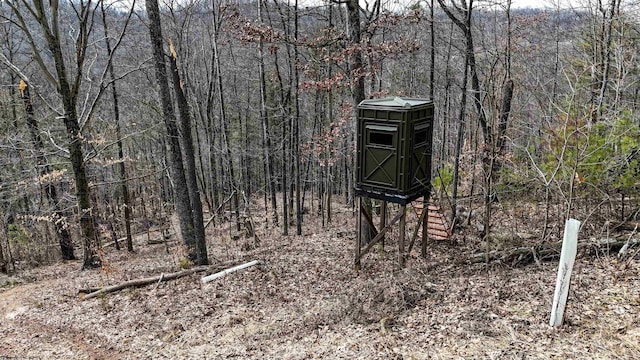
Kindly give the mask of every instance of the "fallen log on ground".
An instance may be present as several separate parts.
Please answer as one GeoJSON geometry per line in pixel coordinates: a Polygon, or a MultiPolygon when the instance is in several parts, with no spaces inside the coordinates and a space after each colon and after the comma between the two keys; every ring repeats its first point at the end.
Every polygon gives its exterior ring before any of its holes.
{"type": "MultiPolygon", "coordinates": [[[[524,246],[515,248],[490,251],[487,258],[487,252],[476,253],[471,255],[470,260],[473,263],[479,263],[489,261],[515,262],[515,263],[526,262],[533,260],[538,261],[542,258],[559,257],[562,244],[561,242],[546,244],[540,244],[532,246],[524,246]]],[[[621,248],[627,244],[627,246],[640,244],[640,239],[606,239],[598,241],[584,241],[578,244],[578,251],[586,251],[590,250],[603,251],[609,251],[614,252],[621,248]]]]}
{"type": "Polygon", "coordinates": [[[126,281],[122,283],[98,288],[97,287],[81,289],[77,292],[82,293],[88,293],[81,299],[85,300],[93,298],[101,295],[118,291],[132,287],[139,287],[161,282],[172,280],[200,272],[211,271],[218,271],[229,267],[238,263],[223,263],[210,266],[200,266],[172,273],[143,278],[126,281]]]}

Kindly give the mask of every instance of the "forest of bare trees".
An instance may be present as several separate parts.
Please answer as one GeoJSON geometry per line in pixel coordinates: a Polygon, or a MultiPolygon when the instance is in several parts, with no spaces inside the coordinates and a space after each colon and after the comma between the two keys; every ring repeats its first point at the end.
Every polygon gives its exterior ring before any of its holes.
{"type": "Polygon", "coordinates": [[[367,97],[400,96],[432,98],[435,105],[433,196],[457,222],[469,221],[473,212],[480,214],[479,228],[484,236],[500,226],[500,213],[519,218],[541,213],[538,240],[558,239],[563,218],[581,218],[584,230],[598,234],[608,223],[635,220],[638,210],[638,173],[640,169],[640,118],[637,114],[640,69],[637,4],[620,0],[581,0],[568,7],[537,9],[512,8],[510,0],[432,0],[409,2],[338,0],[299,3],[295,0],[249,1],[175,1],[8,0],[0,3],[0,264],[5,272],[18,262],[32,266],[62,259],[82,258],[84,267],[100,266],[100,248],[110,241],[133,252],[132,234],[166,227],[177,213],[185,258],[199,265],[208,264],[205,224],[229,221],[238,232],[249,222],[248,205],[256,200],[263,204],[258,215],[283,234],[303,234],[308,216],[318,216],[327,228],[334,220],[331,198],[354,204],[355,106],[367,97]],[[524,213],[510,210],[515,202],[532,204],[524,213]]]}

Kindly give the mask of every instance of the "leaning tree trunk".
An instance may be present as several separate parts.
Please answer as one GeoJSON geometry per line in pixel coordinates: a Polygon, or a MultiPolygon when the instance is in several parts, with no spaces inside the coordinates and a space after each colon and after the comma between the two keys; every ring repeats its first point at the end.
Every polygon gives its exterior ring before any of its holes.
{"type": "Polygon", "coordinates": [[[187,99],[183,91],[177,63],[177,55],[172,45],[170,61],[174,91],[176,95],[180,118],[180,128],[182,136],[184,153],[184,157],[186,168],[186,183],[189,194],[192,210],[194,231],[198,265],[208,265],[208,259],[206,243],[201,199],[199,189],[197,183],[195,158],[195,154],[191,132],[191,115],[189,111],[187,99]]]}
{"type": "Polygon", "coordinates": [[[146,9],[150,20],[149,28],[152,45],[156,77],[159,88],[159,95],[162,107],[169,145],[171,169],[173,180],[175,200],[182,238],[188,249],[188,256],[192,261],[197,259],[196,241],[194,230],[194,225],[188,189],[186,183],[185,173],[179,139],[179,134],[168,82],[168,77],[164,54],[158,0],[146,0],[146,9]]]}

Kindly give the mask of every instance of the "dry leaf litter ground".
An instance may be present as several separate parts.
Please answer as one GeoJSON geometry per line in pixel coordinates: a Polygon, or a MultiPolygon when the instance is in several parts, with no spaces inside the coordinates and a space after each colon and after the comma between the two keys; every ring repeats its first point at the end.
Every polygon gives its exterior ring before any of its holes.
{"type": "Polygon", "coordinates": [[[422,260],[414,249],[404,270],[395,269],[395,232],[390,233],[383,255],[376,250],[364,257],[362,271],[353,270],[352,257],[355,219],[350,208],[337,206],[333,224],[322,228],[317,217],[307,217],[304,236],[280,236],[278,231],[259,225],[260,248],[243,252],[244,239],[231,241],[227,227],[210,228],[208,239],[212,259],[242,262],[258,259],[265,265],[246,269],[204,285],[199,280],[204,273],[145,287],[129,289],[83,302],[77,292],[81,288],[99,286],[178,270],[177,242],[172,242],[168,254],[164,245],[145,245],[146,236],[137,239],[137,254],[105,249],[106,266],[103,270],[81,271],[79,262],[60,263],[20,273],[19,284],[6,284],[0,291],[0,357],[44,359],[404,359],[640,359],[640,256],[619,263],[614,257],[581,257],[576,261],[565,325],[558,330],[547,326],[557,270],[555,261],[522,266],[470,264],[465,260],[480,244],[471,240],[452,240],[429,244],[428,256],[422,260]]]}

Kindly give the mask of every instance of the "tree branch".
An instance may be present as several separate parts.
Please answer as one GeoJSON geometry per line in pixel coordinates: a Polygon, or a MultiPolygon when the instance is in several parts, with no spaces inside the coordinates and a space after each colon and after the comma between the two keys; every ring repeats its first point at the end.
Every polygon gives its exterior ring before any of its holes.
{"type": "MultiPolygon", "coordinates": [[[[13,23],[24,33],[26,37],[33,54],[34,59],[44,74],[46,79],[56,87],[59,86],[58,82],[51,72],[47,68],[36,46],[36,42],[20,11],[12,1],[4,2],[9,5],[18,22],[10,20],[13,23]]],[[[41,20],[27,2],[23,0],[23,3],[27,9],[39,23],[41,20]]]]}
{"type": "Polygon", "coordinates": [[[216,271],[224,269],[236,263],[228,262],[230,263],[223,263],[212,266],[202,266],[167,274],[138,279],[130,280],[119,284],[107,286],[100,288],[95,288],[79,289],[78,293],[80,294],[90,292],[81,299],[83,300],[91,299],[95,297],[133,287],[139,287],[163,281],[167,281],[181,278],[195,273],[209,271],[216,271]]]}

